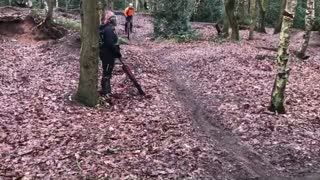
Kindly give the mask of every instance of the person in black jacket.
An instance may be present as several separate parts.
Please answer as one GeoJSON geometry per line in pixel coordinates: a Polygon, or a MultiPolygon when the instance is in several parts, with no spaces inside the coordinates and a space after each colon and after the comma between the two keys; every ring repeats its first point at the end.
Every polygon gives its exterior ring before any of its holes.
{"type": "Polygon", "coordinates": [[[112,77],[112,73],[114,66],[115,62],[115,58],[121,58],[120,48],[117,44],[118,40],[118,38],[115,32],[115,26],[117,25],[116,21],[116,17],[114,13],[111,11],[107,11],[105,16],[102,20],[102,24],[99,29],[100,31],[100,58],[102,61],[103,74],[101,79],[102,95],[106,95],[110,93],[111,93],[111,85],[110,81],[112,77]]]}

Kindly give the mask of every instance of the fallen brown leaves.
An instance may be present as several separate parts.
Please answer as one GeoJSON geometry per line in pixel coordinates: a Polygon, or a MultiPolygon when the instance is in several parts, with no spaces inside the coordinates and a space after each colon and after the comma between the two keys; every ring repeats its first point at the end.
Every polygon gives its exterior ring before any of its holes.
{"type": "Polygon", "coordinates": [[[57,41],[41,42],[34,44],[25,44],[15,41],[11,38],[2,37],[1,44],[1,86],[1,94],[0,98],[2,102],[0,113],[1,118],[0,129],[0,177],[22,177],[26,179],[41,179],[45,178],[62,179],[94,178],[137,179],[199,177],[201,169],[196,163],[201,155],[201,144],[191,137],[192,131],[190,124],[186,119],[180,103],[174,100],[163,69],[159,68],[152,58],[144,55],[129,47],[124,47],[123,52],[127,62],[133,64],[137,71],[137,77],[152,99],[147,99],[128,94],[132,85],[127,83],[125,75],[120,70],[120,65],[116,67],[112,90],[120,96],[111,99],[113,106],[101,106],[95,109],[86,108],[69,101],[69,98],[77,86],[79,66],[79,49],[76,44],[76,35],[71,35],[57,41]]]}

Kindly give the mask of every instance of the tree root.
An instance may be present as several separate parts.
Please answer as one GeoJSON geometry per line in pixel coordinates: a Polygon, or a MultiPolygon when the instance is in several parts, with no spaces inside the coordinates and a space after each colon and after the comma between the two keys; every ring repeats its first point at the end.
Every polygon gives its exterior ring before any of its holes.
{"type": "Polygon", "coordinates": [[[38,25],[34,27],[32,31],[35,36],[35,39],[38,40],[56,39],[60,39],[61,38],[65,35],[67,31],[62,27],[46,19],[42,21],[38,24],[38,25]]]}
{"type": "Polygon", "coordinates": [[[299,52],[295,52],[295,54],[299,59],[303,60],[307,60],[310,56],[307,55],[303,53],[299,52]]]}

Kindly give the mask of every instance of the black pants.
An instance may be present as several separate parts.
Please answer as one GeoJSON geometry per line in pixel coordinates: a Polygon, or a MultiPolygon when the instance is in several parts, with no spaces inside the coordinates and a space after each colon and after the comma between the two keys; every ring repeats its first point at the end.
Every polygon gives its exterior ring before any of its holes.
{"type": "Polygon", "coordinates": [[[127,22],[130,22],[130,30],[132,33],[133,25],[133,16],[127,16],[126,18],[125,29],[126,33],[127,31],[127,22]]]}
{"type": "Polygon", "coordinates": [[[102,62],[103,73],[103,77],[110,77],[110,78],[112,77],[112,73],[114,66],[115,62],[115,58],[112,56],[111,52],[106,51],[108,50],[102,49],[100,51],[100,58],[102,62]]]}
{"type": "Polygon", "coordinates": [[[100,49],[100,58],[102,62],[102,68],[103,72],[101,80],[101,85],[103,94],[111,93],[111,86],[110,81],[112,77],[112,72],[114,68],[115,60],[111,53],[106,50],[102,49],[100,49]]]}

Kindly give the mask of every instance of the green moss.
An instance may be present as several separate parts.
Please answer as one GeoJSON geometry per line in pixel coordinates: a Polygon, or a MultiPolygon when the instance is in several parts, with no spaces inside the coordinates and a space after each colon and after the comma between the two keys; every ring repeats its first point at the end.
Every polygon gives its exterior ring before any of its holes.
{"type": "Polygon", "coordinates": [[[75,30],[76,31],[80,31],[81,29],[81,24],[78,22],[67,18],[61,17],[54,17],[54,22],[69,29],[75,30]]]}

